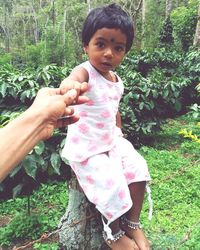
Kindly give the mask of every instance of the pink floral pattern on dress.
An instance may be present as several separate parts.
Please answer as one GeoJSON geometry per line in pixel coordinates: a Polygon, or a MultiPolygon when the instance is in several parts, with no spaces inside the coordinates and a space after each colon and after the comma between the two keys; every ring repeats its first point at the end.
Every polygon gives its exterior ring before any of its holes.
{"type": "Polygon", "coordinates": [[[107,217],[107,218],[112,219],[113,215],[111,212],[107,212],[105,213],[107,217]]]}
{"type": "Polygon", "coordinates": [[[118,196],[120,199],[124,199],[126,194],[125,190],[121,190],[118,194],[118,196]]]}
{"type": "Polygon", "coordinates": [[[88,112],[83,110],[81,112],[80,110],[79,116],[82,117],[88,117],[88,112]]]}
{"type": "Polygon", "coordinates": [[[109,111],[108,110],[104,110],[106,111],[101,112],[101,117],[104,118],[109,118],[111,116],[109,111]]]}
{"type": "Polygon", "coordinates": [[[78,144],[80,140],[80,138],[75,136],[71,138],[71,142],[75,144],[78,144]]]}
{"type": "Polygon", "coordinates": [[[99,129],[101,129],[106,125],[102,122],[98,122],[97,124],[96,122],[96,127],[99,129]]]}
{"type": "Polygon", "coordinates": [[[129,205],[128,204],[124,204],[122,207],[122,210],[126,210],[127,209],[129,205]]]}
{"type": "Polygon", "coordinates": [[[107,133],[106,133],[102,135],[101,138],[102,141],[110,141],[110,135],[107,133]]]}
{"type": "Polygon", "coordinates": [[[79,133],[80,131],[83,135],[84,134],[88,133],[89,129],[89,126],[87,124],[83,123],[82,123],[78,125],[79,133]]]}
{"type": "Polygon", "coordinates": [[[91,175],[87,175],[89,176],[86,176],[86,179],[89,184],[94,184],[95,182],[95,181],[91,175]]]}
{"type": "Polygon", "coordinates": [[[126,172],[125,175],[126,179],[130,181],[131,180],[135,179],[135,174],[132,172],[126,172]]]}
{"type": "Polygon", "coordinates": [[[82,166],[86,166],[88,163],[88,159],[87,159],[79,164],[82,166]]]}
{"type": "Polygon", "coordinates": [[[115,101],[119,100],[119,98],[116,94],[113,98],[115,101]]]}

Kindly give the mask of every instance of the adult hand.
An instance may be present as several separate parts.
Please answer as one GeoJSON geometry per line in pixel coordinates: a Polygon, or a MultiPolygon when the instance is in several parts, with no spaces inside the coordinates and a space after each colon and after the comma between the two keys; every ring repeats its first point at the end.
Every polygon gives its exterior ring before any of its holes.
{"type": "MultiPolygon", "coordinates": [[[[71,89],[63,95],[61,93],[61,88],[52,89],[54,88],[42,88],[38,93],[32,105],[29,109],[29,111],[38,113],[39,111],[42,118],[43,116],[45,126],[43,130],[41,131],[40,136],[41,139],[45,139],[49,138],[52,134],[54,129],[66,126],[75,122],[79,120],[79,116],[74,113],[74,109],[71,107],[67,107],[71,104],[75,105],[76,104],[86,103],[89,99],[85,96],[78,96],[76,89],[71,89]]],[[[86,89],[86,84],[81,92],[83,94],[86,89]]]]}
{"type": "Polygon", "coordinates": [[[60,89],[42,88],[38,93],[32,105],[28,109],[15,119],[13,120],[0,130],[0,153],[1,157],[0,166],[0,182],[4,179],[9,172],[26,156],[40,140],[47,139],[52,135],[54,128],[58,128],[76,122],[79,118],[74,112],[73,108],[68,107],[68,105],[73,104],[80,104],[88,101],[88,98],[84,96],[79,96],[76,90],[74,89],[69,90],[68,92],[62,95],[60,89]]]}

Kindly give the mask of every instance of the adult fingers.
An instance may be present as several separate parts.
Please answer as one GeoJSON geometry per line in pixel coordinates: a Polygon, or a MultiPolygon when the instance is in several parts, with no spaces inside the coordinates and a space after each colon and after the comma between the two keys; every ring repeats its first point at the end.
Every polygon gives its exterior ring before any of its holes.
{"type": "Polygon", "coordinates": [[[64,101],[66,105],[67,106],[73,103],[76,99],[78,95],[77,91],[74,89],[69,90],[66,94],[63,95],[64,99],[64,101]]]}
{"type": "Polygon", "coordinates": [[[75,105],[78,104],[82,104],[88,102],[90,99],[88,97],[84,96],[79,96],[76,101],[77,102],[73,104],[75,105]]]}
{"type": "Polygon", "coordinates": [[[59,119],[58,120],[56,126],[58,128],[65,127],[78,121],[80,117],[76,115],[72,115],[74,116],[67,117],[63,117],[59,119]]]}
{"type": "Polygon", "coordinates": [[[65,95],[62,96],[64,96],[64,100],[66,104],[66,106],[70,105],[71,104],[75,105],[76,104],[81,104],[85,103],[89,101],[89,98],[85,96],[78,96],[78,94],[76,90],[74,89],[69,90],[65,95]]]}

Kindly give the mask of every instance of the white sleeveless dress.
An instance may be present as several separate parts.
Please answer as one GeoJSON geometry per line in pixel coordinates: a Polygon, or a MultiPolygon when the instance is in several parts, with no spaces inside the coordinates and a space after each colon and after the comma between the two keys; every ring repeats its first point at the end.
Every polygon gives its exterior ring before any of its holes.
{"type": "Polygon", "coordinates": [[[122,81],[116,74],[118,82],[111,82],[106,79],[87,61],[79,66],[84,68],[88,71],[89,77],[89,89],[86,95],[91,99],[87,104],[74,106],[75,110],[80,116],[80,121],[69,126],[67,134],[66,143],[62,152],[62,158],[67,159],[76,175],[80,185],[88,199],[93,203],[100,212],[108,220],[108,225],[125,213],[131,208],[132,204],[128,185],[134,182],[148,181],[151,180],[146,162],[142,156],[138,153],[127,139],[123,138],[122,133],[120,128],[116,127],[116,116],[118,109],[120,100],[124,89],[122,81]]]}

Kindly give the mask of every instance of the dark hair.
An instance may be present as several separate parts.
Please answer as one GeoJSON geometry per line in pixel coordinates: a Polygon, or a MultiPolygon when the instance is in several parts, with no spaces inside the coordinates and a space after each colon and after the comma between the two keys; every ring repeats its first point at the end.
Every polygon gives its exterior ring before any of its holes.
{"type": "Polygon", "coordinates": [[[112,4],[107,6],[96,8],[90,11],[84,23],[82,33],[82,40],[83,46],[87,46],[89,43],[92,37],[98,29],[105,28],[115,28],[119,29],[127,36],[126,51],[127,52],[129,51],[132,45],[134,36],[134,30],[133,23],[129,16],[127,14],[119,5],[115,4],[112,4]]]}

